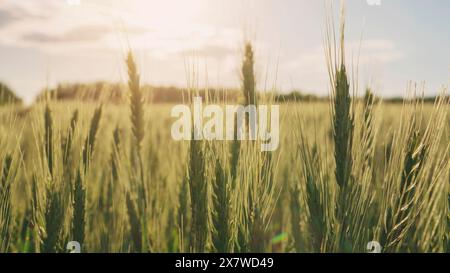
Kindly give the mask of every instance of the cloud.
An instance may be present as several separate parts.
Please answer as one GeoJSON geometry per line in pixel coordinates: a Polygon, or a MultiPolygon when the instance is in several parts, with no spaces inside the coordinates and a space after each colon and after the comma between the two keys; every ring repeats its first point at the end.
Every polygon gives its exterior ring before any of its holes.
{"type": "Polygon", "coordinates": [[[240,38],[240,33],[234,29],[223,27],[216,27],[205,24],[200,24],[190,18],[190,14],[185,14],[180,10],[174,10],[170,4],[157,4],[158,9],[147,11],[144,7],[150,6],[146,0],[132,2],[128,5],[122,4],[116,6],[111,2],[98,0],[84,1],[78,6],[68,6],[64,0],[49,0],[45,1],[25,0],[20,1],[12,0],[3,0],[6,4],[0,10],[3,11],[3,28],[0,27],[0,45],[35,49],[53,55],[83,50],[89,50],[93,51],[99,49],[119,51],[130,46],[135,50],[145,51],[152,56],[161,60],[194,52],[201,57],[223,59],[232,53],[240,38]],[[128,9],[122,10],[123,6],[128,9]]]}
{"type": "Polygon", "coordinates": [[[219,45],[210,44],[206,44],[206,45],[195,48],[194,48],[183,50],[182,50],[176,54],[185,57],[183,56],[188,56],[193,55],[197,57],[204,58],[210,58],[218,60],[222,60],[231,56],[234,56],[237,52],[237,50],[233,48],[225,46],[219,45]]]}
{"type": "Polygon", "coordinates": [[[9,10],[0,9],[0,28],[1,28],[19,19],[20,17],[18,16],[13,12],[9,10]]]}
{"type": "Polygon", "coordinates": [[[39,1],[39,3],[35,3],[38,1],[32,1],[26,0],[20,1],[2,0],[2,7],[0,7],[0,29],[9,26],[14,23],[18,23],[24,20],[30,21],[41,20],[49,19],[54,13],[56,6],[51,2],[45,2],[39,1]]]}
{"type": "Polygon", "coordinates": [[[400,60],[405,57],[405,53],[401,49],[397,48],[396,44],[390,40],[377,39],[367,40],[361,42],[357,41],[352,41],[347,44],[348,48],[347,52],[349,52],[356,58],[360,50],[359,65],[369,65],[374,64],[381,65],[391,63],[400,60]]]}
{"type": "Polygon", "coordinates": [[[0,8],[0,29],[7,27],[15,23],[17,23],[23,20],[28,20],[30,21],[38,19],[44,19],[49,18],[50,13],[47,5],[42,5],[43,11],[39,11],[41,10],[32,7],[34,6],[26,4],[26,2],[15,2],[4,0],[5,1],[0,8]]]}
{"type": "MultiPolygon", "coordinates": [[[[330,83],[329,82],[327,67],[323,46],[319,45],[314,47],[302,49],[300,53],[296,54],[286,54],[281,56],[279,67],[279,77],[284,89],[289,89],[296,86],[300,86],[308,92],[318,92],[325,95],[328,92],[330,83]]],[[[391,40],[377,39],[371,39],[360,42],[358,41],[348,41],[346,44],[346,62],[349,70],[354,66],[358,65],[359,73],[358,77],[360,80],[361,84],[366,84],[368,80],[374,77],[387,66],[404,58],[406,54],[391,40]]]]}
{"type": "Polygon", "coordinates": [[[41,43],[61,43],[84,42],[90,42],[97,41],[101,39],[106,35],[112,31],[112,28],[107,27],[98,25],[99,26],[81,26],[73,28],[61,34],[48,34],[41,32],[34,32],[28,33],[22,36],[25,41],[41,43]]]}

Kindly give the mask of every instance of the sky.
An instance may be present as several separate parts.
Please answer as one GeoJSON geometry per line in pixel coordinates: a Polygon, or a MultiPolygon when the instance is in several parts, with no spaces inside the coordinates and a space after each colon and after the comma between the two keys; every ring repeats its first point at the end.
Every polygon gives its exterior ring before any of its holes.
{"type": "MultiPolygon", "coordinates": [[[[43,87],[52,87],[61,82],[89,82],[101,80],[125,83],[124,54],[129,47],[134,51],[139,65],[143,82],[155,85],[173,85],[184,87],[195,71],[200,86],[239,87],[240,78],[239,69],[244,40],[252,40],[256,54],[256,76],[259,90],[275,90],[285,92],[295,89],[308,93],[323,95],[330,91],[323,42],[326,10],[324,0],[81,0],[0,0],[0,80],[8,85],[27,102],[31,102],[43,87]]],[[[356,72],[360,91],[369,84],[378,95],[386,97],[404,95],[408,81],[425,82],[427,96],[437,94],[450,80],[450,0],[346,0],[346,25],[347,65],[356,72]],[[379,1],[380,5],[371,4],[379,1]]],[[[337,7],[338,1],[333,1],[337,7]]]]}

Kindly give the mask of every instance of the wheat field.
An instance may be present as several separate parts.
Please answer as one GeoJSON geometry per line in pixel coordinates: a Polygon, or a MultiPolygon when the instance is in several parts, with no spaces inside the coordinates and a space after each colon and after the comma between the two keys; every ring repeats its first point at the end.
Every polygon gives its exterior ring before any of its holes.
{"type": "MultiPolygon", "coordinates": [[[[356,97],[352,94],[353,83],[344,59],[344,36],[340,36],[340,44],[336,46],[328,32],[327,50],[331,92],[328,102],[287,102],[281,104],[280,123],[280,146],[275,152],[261,152],[258,141],[174,141],[170,134],[172,104],[144,104],[138,68],[131,52],[124,61],[128,69],[128,103],[43,100],[27,108],[11,105],[0,106],[0,252],[67,252],[66,246],[69,241],[79,241],[83,252],[243,252],[368,252],[367,243],[374,241],[379,242],[383,252],[450,252],[450,221],[449,98],[444,90],[434,103],[424,102],[418,85],[410,84],[404,103],[387,103],[375,97],[369,88],[364,96],[356,97]]],[[[247,43],[242,64],[242,92],[240,101],[243,105],[272,104],[270,97],[256,95],[251,43],[247,43]]],[[[194,86],[187,88],[187,101],[197,90],[194,86]]]]}

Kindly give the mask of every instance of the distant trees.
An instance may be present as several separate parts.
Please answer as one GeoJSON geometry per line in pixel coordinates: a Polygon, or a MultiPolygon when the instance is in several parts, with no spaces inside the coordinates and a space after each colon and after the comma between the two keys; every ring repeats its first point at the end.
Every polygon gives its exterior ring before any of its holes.
{"type": "MultiPolygon", "coordinates": [[[[67,83],[59,84],[56,88],[44,89],[37,97],[36,101],[44,101],[47,99],[52,99],[60,101],[66,101],[77,100],[85,102],[94,102],[99,101],[119,104],[128,102],[127,86],[121,83],[99,82],[91,83],[67,83]]],[[[254,81],[250,75],[245,83],[240,89],[212,88],[198,90],[198,96],[202,97],[205,102],[207,97],[209,102],[226,102],[233,103],[240,102],[243,97],[246,99],[244,103],[249,104],[256,103],[261,94],[253,87],[254,81]]],[[[189,92],[185,89],[173,86],[152,86],[143,84],[141,87],[143,99],[145,103],[181,103],[188,102],[189,92]]],[[[281,92],[273,94],[273,98],[275,103],[304,102],[328,102],[330,98],[326,95],[316,95],[298,90],[293,90],[289,92],[281,92]]],[[[382,99],[387,103],[403,103],[403,97],[393,98],[382,98],[374,95],[374,101],[376,102],[382,99]]],[[[251,73],[251,54],[248,52],[248,63],[244,63],[243,68],[243,75],[251,73]]],[[[435,97],[426,97],[423,102],[434,102],[435,97]]],[[[365,96],[361,96],[357,98],[363,100],[365,96]]],[[[0,102],[4,98],[0,96],[0,102]]]]}
{"type": "MultiPolygon", "coordinates": [[[[127,86],[119,83],[96,82],[94,83],[77,83],[73,84],[69,83],[63,84],[59,84],[56,88],[43,90],[37,98],[37,101],[44,101],[48,98],[59,100],[101,101],[115,103],[123,103],[128,101],[127,86]]],[[[184,89],[171,86],[156,86],[142,85],[141,89],[144,102],[163,103],[182,103],[188,101],[188,92],[184,89]]],[[[240,95],[239,90],[229,90],[209,88],[208,90],[203,89],[199,90],[198,95],[204,98],[208,97],[210,101],[236,101],[240,95]]]]}
{"type": "Polygon", "coordinates": [[[22,100],[18,97],[15,94],[6,84],[0,82],[0,106],[7,104],[21,104],[22,102],[22,100]]]}

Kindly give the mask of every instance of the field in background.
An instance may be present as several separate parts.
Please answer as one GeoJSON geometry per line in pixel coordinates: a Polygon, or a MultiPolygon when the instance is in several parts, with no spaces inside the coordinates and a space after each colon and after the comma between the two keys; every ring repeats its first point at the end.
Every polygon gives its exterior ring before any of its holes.
{"type": "MultiPolygon", "coordinates": [[[[53,102],[48,104],[52,119],[52,171],[50,171],[45,150],[45,122],[46,104],[37,104],[26,112],[6,107],[0,109],[0,157],[4,171],[10,155],[12,160],[7,179],[11,185],[11,219],[9,232],[10,240],[8,251],[15,252],[50,251],[65,251],[65,244],[73,239],[72,223],[74,195],[72,188],[80,168],[86,192],[86,212],[83,251],[96,252],[116,252],[143,251],[166,252],[195,250],[190,246],[192,214],[187,182],[189,175],[191,157],[188,142],[175,142],[170,135],[170,127],[174,119],[170,117],[171,105],[146,105],[143,127],[145,132],[141,147],[142,155],[143,178],[139,177],[132,159],[133,136],[128,105],[104,105],[88,169],[84,172],[83,153],[97,104],[53,102]],[[45,238],[57,231],[52,248],[45,250],[45,238]],[[72,115],[76,111],[80,112],[72,134],[70,127],[72,115]],[[58,207],[49,201],[53,192],[58,193],[58,207]],[[71,149],[65,152],[65,144],[71,134],[71,149]],[[145,211],[138,212],[139,203],[144,200],[145,211]],[[48,226],[55,220],[62,221],[55,227],[48,226]],[[139,213],[133,223],[133,208],[139,213]],[[141,178],[145,186],[139,185],[141,178]],[[51,212],[58,215],[47,215],[51,212]]],[[[204,202],[207,226],[203,251],[215,251],[214,237],[214,208],[225,204],[214,202],[219,165],[227,176],[232,176],[232,168],[237,168],[235,183],[228,177],[229,211],[228,242],[222,251],[240,251],[238,244],[240,227],[246,214],[238,209],[249,208],[245,196],[252,196],[262,202],[261,231],[248,231],[247,237],[257,235],[262,238],[248,238],[259,242],[252,251],[306,251],[333,250],[313,245],[311,222],[323,227],[327,225],[308,206],[307,178],[305,173],[300,135],[304,136],[312,143],[308,143],[320,157],[321,172],[312,170],[323,177],[314,182],[328,187],[331,195],[336,191],[334,183],[333,141],[329,105],[325,103],[284,104],[281,109],[280,148],[270,157],[270,179],[265,181],[254,167],[260,168],[268,162],[250,141],[241,144],[238,164],[231,164],[234,142],[208,143],[198,147],[204,158],[199,160],[208,174],[202,177],[208,194],[204,202]]],[[[402,162],[389,162],[389,151],[397,148],[392,139],[395,128],[399,128],[402,105],[375,105],[377,130],[372,168],[373,176],[370,197],[374,199],[370,214],[372,228],[348,251],[365,251],[366,243],[377,238],[376,229],[380,228],[378,214],[385,196],[386,172],[393,167],[401,174],[402,162]]],[[[421,115],[423,131],[433,109],[433,105],[426,104],[421,115]]],[[[442,183],[448,189],[448,162],[444,172],[434,184],[442,183]]],[[[443,244],[437,242],[417,251],[443,250],[443,244]]],[[[443,154],[446,150],[448,143],[443,137],[438,148],[443,154]]],[[[447,121],[444,135],[449,136],[449,125],[447,121]]],[[[314,200],[318,206],[327,200],[314,200]]],[[[439,199],[446,200],[443,190],[439,199]]],[[[415,240],[423,240],[417,232],[415,240]]],[[[425,214],[415,220],[427,219],[425,214]]],[[[436,225],[446,223],[439,220],[436,225]]],[[[440,155],[448,159],[448,155],[440,155]]]]}

